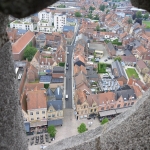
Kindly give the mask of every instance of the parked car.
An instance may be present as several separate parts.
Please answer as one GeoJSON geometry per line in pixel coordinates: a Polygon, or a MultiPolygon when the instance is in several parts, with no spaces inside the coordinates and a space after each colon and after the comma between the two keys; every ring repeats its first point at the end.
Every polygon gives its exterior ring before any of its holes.
{"type": "Polygon", "coordinates": [[[68,67],[66,65],[66,70],[68,70],[68,67]]]}
{"type": "Polygon", "coordinates": [[[66,64],[67,68],[69,65],[67,62],[66,64]]]}
{"type": "Polygon", "coordinates": [[[90,117],[86,118],[89,120],[92,118],[90,117]]]}
{"type": "Polygon", "coordinates": [[[105,62],[109,60],[105,59],[104,62],[105,60],[105,62]]]}
{"type": "Polygon", "coordinates": [[[69,52],[67,50],[67,55],[69,55],[69,52]]]}

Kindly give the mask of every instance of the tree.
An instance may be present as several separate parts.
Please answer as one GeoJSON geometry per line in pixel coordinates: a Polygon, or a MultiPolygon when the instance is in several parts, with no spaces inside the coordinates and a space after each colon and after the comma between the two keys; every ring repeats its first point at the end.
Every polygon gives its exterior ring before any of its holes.
{"type": "Polygon", "coordinates": [[[54,125],[52,125],[48,127],[48,133],[51,135],[49,136],[54,138],[56,134],[57,130],[56,130],[54,125]]]}
{"type": "Polygon", "coordinates": [[[128,20],[128,24],[132,24],[132,19],[130,17],[128,20]]]}
{"type": "Polygon", "coordinates": [[[75,12],[75,17],[81,17],[82,16],[80,12],[75,12]]]}
{"type": "Polygon", "coordinates": [[[132,19],[135,20],[136,18],[136,14],[135,12],[132,16],[132,19]]]}
{"type": "Polygon", "coordinates": [[[105,9],[105,5],[100,5],[99,9],[102,11],[106,10],[105,9]]]}
{"type": "Polygon", "coordinates": [[[77,128],[79,133],[83,133],[83,132],[87,131],[86,125],[83,123],[82,122],[78,128],[77,128]]]}
{"type": "Polygon", "coordinates": [[[96,20],[99,20],[99,17],[96,13],[96,16],[92,19],[96,20]]]}
{"type": "Polygon", "coordinates": [[[91,19],[93,18],[92,13],[89,13],[87,17],[91,19]]]}
{"type": "Polygon", "coordinates": [[[145,13],[143,17],[146,21],[149,17],[149,13],[146,13],[146,15],[145,13]]]}
{"type": "Polygon", "coordinates": [[[111,7],[115,10],[117,7],[118,6],[114,4],[116,3],[113,3],[113,7],[111,7]]]}
{"type": "Polygon", "coordinates": [[[96,27],[96,31],[100,31],[100,26],[98,24],[96,27]]]}
{"type": "Polygon", "coordinates": [[[37,51],[37,50],[34,46],[33,48],[31,44],[27,45],[27,46],[24,51],[23,57],[25,58],[23,59],[28,59],[28,61],[31,61],[37,51]]]}
{"type": "Polygon", "coordinates": [[[90,10],[92,11],[95,10],[95,7],[90,6],[89,9],[90,10]]]}
{"type": "Polygon", "coordinates": [[[121,61],[121,57],[117,56],[119,57],[117,57],[113,60],[117,61],[118,59],[119,63],[121,61]]]}
{"type": "Polygon", "coordinates": [[[136,14],[136,18],[142,18],[142,14],[141,11],[137,11],[136,14]]]}
{"type": "Polygon", "coordinates": [[[102,125],[108,122],[109,121],[108,118],[104,118],[101,123],[101,125],[102,125]]]}
{"type": "Polygon", "coordinates": [[[107,8],[106,14],[108,14],[110,10],[108,9],[107,8]]]}
{"type": "Polygon", "coordinates": [[[62,4],[61,3],[60,5],[56,7],[60,8],[66,8],[66,6],[62,4]]]}

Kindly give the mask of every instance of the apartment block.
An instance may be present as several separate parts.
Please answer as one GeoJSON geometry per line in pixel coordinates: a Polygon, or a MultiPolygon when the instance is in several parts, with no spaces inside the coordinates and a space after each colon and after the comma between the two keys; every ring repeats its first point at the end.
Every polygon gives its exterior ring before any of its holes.
{"type": "Polygon", "coordinates": [[[54,16],[54,27],[56,31],[62,32],[63,30],[64,25],[66,25],[66,15],[64,14],[59,13],[55,13],[54,16]]]}

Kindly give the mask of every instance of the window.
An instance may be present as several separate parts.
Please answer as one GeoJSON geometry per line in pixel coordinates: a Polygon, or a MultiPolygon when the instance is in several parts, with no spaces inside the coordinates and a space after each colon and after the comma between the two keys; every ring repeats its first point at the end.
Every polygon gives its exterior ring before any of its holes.
{"type": "Polygon", "coordinates": [[[36,112],[36,114],[39,114],[39,112],[36,112]]]}
{"type": "Polygon", "coordinates": [[[130,104],[133,105],[135,103],[133,102],[130,104]]]}
{"type": "Polygon", "coordinates": [[[52,117],[55,117],[55,114],[52,114],[52,117]]]}
{"type": "Polygon", "coordinates": [[[93,111],[91,108],[91,113],[93,111]]]}
{"type": "Polygon", "coordinates": [[[42,114],[45,114],[45,111],[42,111],[42,114]]]}
{"type": "Polygon", "coordinates": [[[34,120],[34,118],[31,118],[31,120],[34,120]]]}
{"type": "Polygon", "coordinates": [[[39,118],[40,117],[37,117],[37,121],[39,118]]]}
{"type": "Polygon", "coordinates": [[[33,115],[33,112],[30,112],[30,115],[33,115]]]}
{"type": "Polygon", "coordinates": [[[127,103],[125,103],[124,106],[125,108],[127,105],[127,103]]]}
{"type": "Polygon", "coordinates": [[[106,109],[109,109],[109,107],[108,105],[106,109]]]}
{"type": "Polygon", "coordinates": [[[51,117],[51,115],[48,115],[48,117],[51,117]]]}
{"type": "Polygon", "coordinates": [[[94,109],[94,112],[96,112],[96,109],[94,109]]]}
{"type": "Polygon", "coordinates": [[[118,104],[117,107],[118,109],[120,106],[120,104],[118,104]]]}
{"type": "Polygon", "coordinates": [[[128,107],[130,104],[131,103],[128,103],[128,107]]]}
{"type": "Polygon", "coordinates": [[[45,119],[45,116],[42,117],[45,119]]]}
{"type": "Polygon", "coordinates": [[[104,110],[104,107],[102,107],[101,110],[104,110]]]}

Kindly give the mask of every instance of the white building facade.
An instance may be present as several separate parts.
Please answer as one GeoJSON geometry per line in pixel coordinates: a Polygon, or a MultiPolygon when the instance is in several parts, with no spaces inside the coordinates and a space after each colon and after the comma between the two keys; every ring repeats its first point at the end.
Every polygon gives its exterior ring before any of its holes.
{"type": "Polygon", "coordinates": [[[33,31],[34,27],[33,29],[33,23],[31,22],[25,22],[20,20],[16,20],[10,23],[10,28],[21,29],[33,31]]]}
{"type": "Polygon", "coordinates": [[[66,18],[67,18],[65,14],[57,13],[55,13],[54,16],[54,25],[55,31],[57,31],[62,32],[64,24],[65,26],[66,24],[66,18]]]}
{"type": "Polygon", "coordinates": [[[52,25],[52,13],[48,10],[43,10],[39,12],[38,15],[39,20],[43,20],[49,22],[50,25],[52,25]]]}
{"type": "Polygon", "coordinates": [[[54,30],[54,26],[51,26],[50,22],[43,20],[42,20],[38,22],[37,25],[37,31],[39,32],[48,33],[52,33],[54,30]]]}

